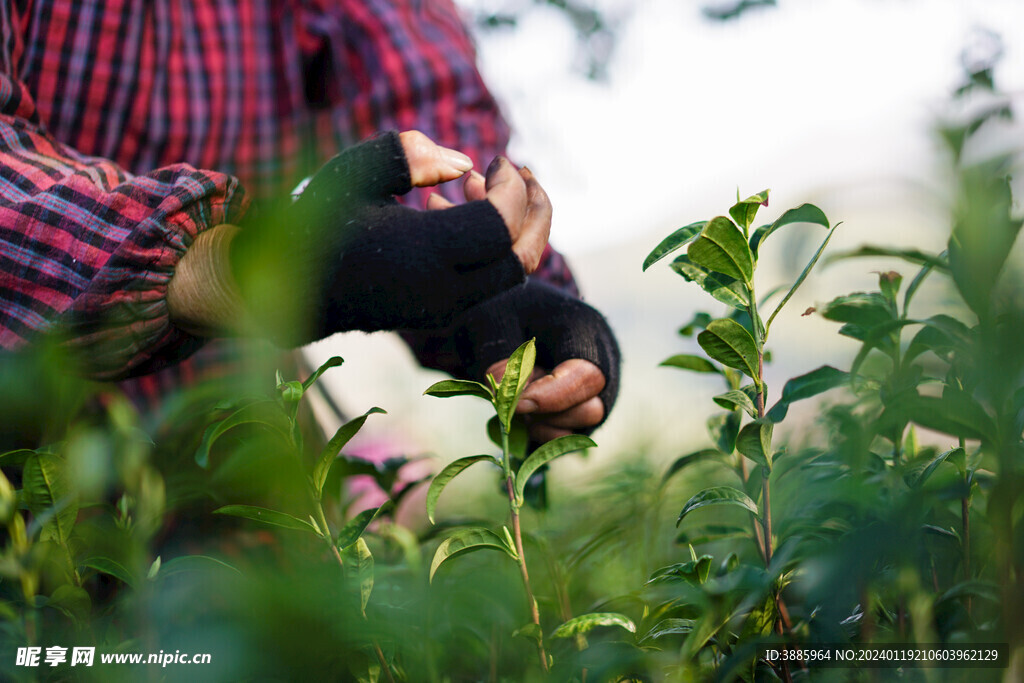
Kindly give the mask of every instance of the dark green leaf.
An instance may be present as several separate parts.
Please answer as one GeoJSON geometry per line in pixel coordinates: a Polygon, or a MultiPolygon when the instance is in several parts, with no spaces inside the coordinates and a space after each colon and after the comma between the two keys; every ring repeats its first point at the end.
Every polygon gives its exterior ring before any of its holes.
{"type": "Polygon", "coordinates": [[[755,341],[748,330],[738,322],[729,318],[713,320],[697,338],[699,344],[710,357],[728,366],[743,372],[752,378],[758,378],[758,354],[755,341]]]}
{"type": "Polygon", "coordinates": [[[217,558],[201,555],[188,555],[176,558],[163,563],[160,573],[160,577],[165,577],[180,573],[191,572],[205,572],[211,569],[228,569],[238,574],[242,574],[237,568],[217,558]]]}
{"type": "Polygon", "coordinates": [[[500,468],[502,464],[491,455],[477,455],[462,458],[454,461],[442,469],[432,480],[428,489],[426,500],[426,507],[428,518],[431,523],[435,522],[434,516],[437,502],[442,491],[455,477],[470,466],[478,462],[485,461],[490,462],[500,468]]]}
{"type": "Polygon", "coordinates": [[[485,528],[466,528],[458,531],[440,544],[432,560],[429,576],[431,581],[439,567],[447,560],[458,555],[485,549],[502,551],[514,560],[519,560],[516,551],[502,538],[485,528]]]}
{"type": "Polygon", "coordinates": [[[729,209],[729,213],[733,220],[746,231],[754,219],[758,210],[761,206],[768,206],[768,200],[769,190],[767,189],[744,200],[738,201],[734,206],[729,209]]]}
{"type": "Polygon", "coordinates": [[[80,566],[90,568],[113,577],[130,587],[134,586],[134,579],[129,571],[121,564],[107,557],[92,557],[82,562],[80,566]]]}
{"type": "Polygon", "coordinates": [[[444,380],[431,385],[423,394],[443,398],[462,396],[475,396],[483,399],[489,402],[493,401],[493,396],[489,388],[478,382],[466,380],[444,380]]]}
{"type": "Polygon", "coordinates": [[[692,632],[695,622],[694,620],[681,618],[668,618],[660,621],[646,634],[641,638],[640,642],[647,640],[655,640],[667,635],[686,635],[692,632]]]}
{"type": "Polygon", "coordinates": [[[269,430],[284,441],[288,442],[291,429],[291,423],[288,416],[274,400],[261,400],[244,406],[222,420],[211,425],[205,432],[201,443],[195,455],[195,462],[205,469],[209,464],[209,454],[216,441],[227,432],[236,427],[246,424],[259,426],[269,430]]]}
{"type": "Polygon", "coordinates": [[[924,484],[941,463],[949,459],[960,471],[962,477],[965,473],[965,459],[966,455],[964,449],[958,447],[944,452],[938,455],[934,458],[923,468],[918,476],[913,481],[910,485],[916,488],[924,484]]]}
{"type": "Polygon", "coordinates": [[[78,623],[87,622],[91,611],[91,600],[89,594],[81,587],[69,584],[63,584],[56,588],[47,601],[47,606],[58,610],[78,623]]]}
{"type": "Polygon", "coordinates": [[[705,312],[697,312],[694,316],[688,323],[680,328],[678,332],[681,336],[688,337],[692,336],[695,329],[704,329],[711,320],[711,316],[705,312]]]}
{"type": "Polygon", "coordinates": [[[682,456],[675,460],[666,472],[662,479],[663,482],[668,481],[671,477],[691,464],[708,460],[715,460],[723,458],[723,453],[715,449],[704,449],[682,456]]]}
{"type": "Polygon", "coordinates": [[[758,507],[754,501],[742,491],[728,486],[718,486],[706,489],[693,496],[684,506],[677,520],[677,526],[690,512],[703,507],[714,505],[729,505],[744,508],[759,519],[758,507]]]}
{"type": "Polygon", "coordinates": [[[749,284],[753,276],[753,258],[748,244],[740,231],[728,217],[720,216],[712,219],[704,228],[699,237],[688,247],[688,256],[693,263],[706,268],[711,271],[723,274],[749,284]]]}
{"type": "Polygon", "coordinates": [[[636,627],[632,620],[624,615],[617,613],[591,613],[578,616],[563,623],[551,634],[551,638],[567,638],[580,634],[584,634],[599,626],[616,626],[624,629],[632,633],[636,633],[636,627]]]}
{"type": "Polygon", "coordinates": [[[773,430],[773,423],[767,420],[759,420],[747,424],[741,429],[737,438],[736,448],[740,453],[761,465],[771,470],[772,466],[772,451],[771,446],[773,430]]]}
{"type": "Polygon", "coordinates": [[[302,387],[303,391],[308,390],[319,378],[325,372],[329,369],[340,366],[344,362],[342,358],[337,356],[334,356],[325,361],[316,371],[302,383],[302,387]]]}
{"type": "Polygon", "coordinates": [[[869,245],[865,245],[853,250],[845,251],[834,255],[827,259],[828,264],[843,260],[866,257],[874,258],[881,257],[894,257],[916,265],[928,266],[948,273],[949,265],[942,254],[936,255],[914,249],[900,249],[869,245]]]}
{"type": "Polygon", "coordinates": [[[581,435],[566,435],[547,442],[534,451],[523,463],[516,474],[515,489],[517,500],[521,500],[528,480],[542,466],[560,456],[588,448],[596,447],[596,445],[589,437],[581,435]]]}
{"type": "Polygon", "coordinates": [[[713,561],[713,556],[705,554],[693,560],[683,563],[678,563],[656,570],[647,583],[656,583],[671,580],[681,580],[696,586],[704,584],[708,579],[713,561]]]}
{"type": "Polygon", "coordinates": [[[777,423],[781,422],[787,414],[789,405],[793,402],[809,398],[848,383],[850,375],[829,365],[825,365],[803,375],[790,379],[784,387],[781,398],[769,412],[768,416],[771,421],[777,423]]]}
{"type": "Polygon", "coordinates": [[[53,540],[62,545],[66,545],[77,518],[78,506],[74,492],[67,479],[66,464],[59,456],[43,452],[36,452],[26,460],[22,473],[22,492],[29,510],[39,519],[46,515],[42,528],[41,540],[53,540]]]}
{"type": "MultiPolygon", "coordinates": [[[[689,282],[694,282],[717,300],[732,307],[743,309],[749,305],[749,299],[747,289],[742,282],[734,278],[718,273],[711,273],[706,268],[693,264],[688,255],[684,254],[676,258],[671,264],[671,268],[689,282]]],[[[702,326],[706,327],[706,322],[702,326]]]]}
{"type": "Polygon", "coordinates": [[[798,223],[808,223],[821,225],[827,229],[831,226],[826,216],[822,210],[813,204],[806,203],[786,211],[774,222],[765,228],[759,228],[752,237],[750,247],[755,254],[763,242],[778,229],[787,225],[798,223]]]}
{"type": "Polygon", "coordinates": [[[733,411],[728,413],[713,416],[706,421],[709,434],[715,442],[716,447],[724,454],[728,455],[734,452],[741,421],[741,414],[733,411]]]}
{"type": "Polygon", "coordinates": [[[345,525],[338,533],[336,545],[341,550],[348,548],[361,538],[367,527],[380,516],[387,513],[393,509],[394,505],[391,501],[386,501],[382,506],[363,510],[350,520],[345,525]]]}
{"type": "Polygon", "coordinates": [[[243,505],[228,505],[214,510],[214,514],[222,514],[250,519],[279,527],[316,533],[316,529],[308,522],[288,514],[255,506],[243,505]]]}
{"type": "Polygon", "coordinates": [[[723,394],[714,397],[713,400],[720,406],[726,409],[733,410],[740,408],[747,412],[751,417],[756,417],[757,411],[754,401],[748,389],[753,389],[753,385],[748,385],[748,388],[737,390],[732,390],[723,394]]]}
{"type": "Polygon", "coordinates": [[[766,324],[766,335],[774,319],[787,303],[809,275],[827,246],[833,234],[840,224],[836,224],[828,233],[816,252],[806,265],[798,278],[794,283],[782,300],[771,314],[766,324]]]}
{"type": "Polygon", "coordinates": [[[361,416],[351,420],[338,429],[336,433],[323,448],[312,473],[311,478],[318,499],[322,497],[323,488],[330,470],[341,450],[362,427],[368,417],[374,413],[387,414],[384,410],[378,407],[373,407],[361,416]]]}
{"type": "Polygon", "coordinates": [[[908,419],[924,427],[947,434],[968,439],[978,439],[991,442],[995,438],[996,430],[995,423],[982,406],[969,393],[947,386],[942,397],[911,395],[899,402],[898,409],[906,415],[908,419]]]}
{"type": "Polygon", "coordinates": [[[705,358],[703,357],[690,354],[678,354],[667,359],[660,364],[661,366],[674,367],[704,373],[716,373],[721,374],[721,370],[705,358]]]}
{"type": "Polygon", "coordinates": [[[677,230],[662,241],[646,258],[643,264],[643,271],[645,271],[652,265],[666,256],[689,243],[697,237],[706,224],[706,221],[700,221],[683,227],[677,230]]]}

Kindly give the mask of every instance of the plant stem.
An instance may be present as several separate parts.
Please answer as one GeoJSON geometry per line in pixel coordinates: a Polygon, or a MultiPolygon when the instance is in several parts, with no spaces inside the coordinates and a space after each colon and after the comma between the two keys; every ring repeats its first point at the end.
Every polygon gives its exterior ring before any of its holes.
{"type": "MultiPolygon", "coordinates": [[[[513,479],[510,475],[506,480],[506,485],[509,496],[513,536],[515,543],[519,566],[533,623],[540,628],[540,620],[538,607],[532,590],[526,563],[522,537],[518,504],[515,497],[515,488],[513,479]]],[[[548,672],[548,663],[542,637],[538,637],[537,642],[538,653],[543,671],[548,672]]],[[[503,435],[503,441],[507,442],[507,436],[503,435]]]]}

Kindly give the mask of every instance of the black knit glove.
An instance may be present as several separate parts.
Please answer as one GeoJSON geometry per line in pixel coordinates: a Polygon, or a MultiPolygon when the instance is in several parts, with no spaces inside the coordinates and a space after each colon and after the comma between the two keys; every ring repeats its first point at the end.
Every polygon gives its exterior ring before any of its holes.
{"type": "Polygon", "coordinates": [[[474,378],[481,379],[492,364],[509,357],[519,345],[531,338],[536,338],[537,365],[550,371],[564,361],[577,358],[590,361],[603,372],[606,382],[599,396],[604,405],[604,422],[614,405],[619,388],[620,353],[616,340],[604,317],[593,308],[561,290],[539,280],[529,279],[526,283],[492,298],[472,308],[456,322],[455,340],[458,352],[466,364],[466,370],[474,378]]]}
{"type": "Polygon", "coordinates": [[[512,249],[511,237],[498,211],[485,199],[442,210],[419,211],[397,204],[393,197],[411,190],[409,167],[397,133],[388,133],[345,150],[318,170],[296,203],[242,230],[231,245],[232,265],[249,312],[276,343],[288,346],[303,344],[345,330],[425,329],[445,326],[466,309],[523,281],[524,269],[512,249]]]}

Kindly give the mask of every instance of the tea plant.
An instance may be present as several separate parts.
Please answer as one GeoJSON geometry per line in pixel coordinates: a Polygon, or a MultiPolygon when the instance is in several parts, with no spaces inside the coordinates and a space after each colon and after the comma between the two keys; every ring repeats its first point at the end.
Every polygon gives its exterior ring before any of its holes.
{"type": "MultiPolygon", "coordinates": [[[[536,353],[534,340],[522,344],[510,357],[500,384],[491,375],[487,376],[488,385],[468,380],[444,380],[429,387],[424,394],[438,397],[471,396],[490,402],[496,413],[488,428],[502,451],[500,459],[487,454],[459,458],[441,470],[431,483],[426,500],[428,518],[433,522],[437,503],[444,488],[459,474],[475,463],[488,462],[501,470],[508,501],[512,532],[504,525],[501,536],[487,528],[463,528],[446,538],[437,548],[430,569],[430,579],[444,562],[457,555],[484,549],[501,551],[518,564],[532,623],[516,632],[535,641],[542,670],[549,671],[551,662],[545,648],[545,637],[526,561],[520,517],[527,482],[543,466],[565,454],[596,446],[590,438],[582,435],[567,435],[545,443],[526,457],[518,467],[514,467],[514,454],[525,452],[526,442],[525,430],[514,419],[516,406],[534,368],[536,353]]],[[[550,638],[578,637],[596,626],[611,625],[634,631],[636,627],[629,618],[617,613],[592,613],[571,618],[554,630],[550,638]]]]}

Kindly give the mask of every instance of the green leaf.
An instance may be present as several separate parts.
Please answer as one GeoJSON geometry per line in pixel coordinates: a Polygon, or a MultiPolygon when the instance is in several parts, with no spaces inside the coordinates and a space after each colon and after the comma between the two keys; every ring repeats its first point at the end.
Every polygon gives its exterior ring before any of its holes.
{"type": "Polygon", "coordinates": [[[162,562],[160,555],[153,562],[150,567],[147,573],[147,579],[151,581],[155,579],[159,572],[162,562]]]}
{"type": "Polygon", "coordinates": [[[521,465],[516,476],[515,489],[517,500],[522,500],[525,487],[529,479],[540,467],[556,458],[571,452],[579,451],[588,448],[596,447],[596,443],[587,436],[579,435],[566,435],[547,442],[534,451],[521,465]]]}
{"type": "Polygon", "coordinates": [[[345,549],[343,556],[346,575],[357,582],[359,587],[361,613],[364,618],[366,617],[366,610],[374,585],[374,560],[371,552],[364,539],[359,537],[352,545],[345,549]]]}
{"type": "Polygon", "coordinates": [[[938,455],[928,463],[910,485],[915,488],[917,488],[924,484],[941,463],[948,460],[955,465],[963,477],[966,473],[966,453],[964,449],[958,447],[944,452],[938,455]]]}
{"type": "Polygon", "coordinates": [[[699,221],[680,228],[663,240],[645,259],[642,270],[645,271],[652,265],[671,253],[688,244],[696,238],[707,223],[707,221],[699,221]]]}
{"type": "Polygon", "coordinates": [[[722,215],[713,219],[705,226],[700,235],[688,248],[688,256],[693,263],[706,268],[711,271],[719,273],[741,280],[749,285],[753,276],[753,257],[746,240],[731,220],[722,215]]]}
{"type": "Polygon", "coordinates": [[[478,382],[467,380],[458,380],[450,379],[437,382],[424,391],[424,395],[428,395],[436,397],[445,398],[461,396],[475,396],[483,399],[492,402],[494,398],[489,388],[478,382]]]}
{"type": "Polygon", "coordinates": [[[209,464],[209,454],[216,441],[228,431],[243,424],[258,425],[269,430],[287,443],[291,429],[291,423],[288,416],[274,400],[261,400],[244,406],[222,420],[211,425],[207,429],[204,434],[200,445],[195,455],[195,461],[201,467],[206,468],[209,464]]]}
{"type": "Polygon", "coordinates": [[[167,577],[178,573],[195,572],[206,572],[212,569],[228,569],[237,574],[241,574],[239,569],[217,558],[203,555],[187,555],[172,559],[162,564],[159,577],[167,577]]]}
{"type": "Polygon", "coordinates": [[[724,454],[731,454],[735,449],[736,441],[740,427],[741,417],[740,413],[734,411],[727,413],[713,416],[707,420],[707,428],[718,449],[724,454]]]}
{"type": "Polygon", "coordinates": [[[477,462],[488,461],[500,468],[501,464],[497,459],[489,455],[477,455],[462,458],[454,461],[442,469],[431,481],[426,498],[426,508],[429,521],[433,524],[435,520],[434,516],[437,502],[442,491],[458,474],[477,462]]]}
{"type": "Polygon", "coordinates": [[[756,397],[756,390],[751,384],[747,387],[737,390],[732,390],[723,394],[714,397],[713,400],[720,406],[727,409],[732,410],[739,408],[743,409],[749,415],[756,418],[757,410],[750,390],[753,389],[756,397]]]}
{"type": "Polygon", "coordinates": [[[513,638],[520,637],[539,643],[543,641],[543,632],[540,626],[531,622],[513,631],[512,636],[513,638]]]}
{"type": "Polygon", "coordinates": [[[711,316],[705,312],[697,312],[690,321],[678,330],[678,334],[685,337],[691,337],[694,333],[694,329],[704,329],[708,323],[712,320],[711,316]]]}
{"type": "Polygon", "coordinates": [[[673,367],[703,373],[714,373],[721,374],[721,370],[705,358],[690,354],[679,354],[670,357],[662,362],[659,366],[673,367]]]}
{"type": "Polygon", "coordinates": [[[66,465],[63,459],[53,454],[36,452],[26,460],[22,473],[22,491],[28,509],[38,518],[42,518],[45,513],[50,512],[42,526],[41,540],[52,540],[66,546],[78,515],[78,505],[71,486],[67,478],[66,465]]]}
{"type": "Polygon", "coordinates": [[[773,428],[773,423],[767,420],[757,420],[746,425],[741,429],[737,438],[736,448],[740,453],[761,465],[770,471],[772,467],[772,451],[771,447],[773,428]]]}
{"type": "Polygon", "coordinates": [[[46,605],[63,613],[77,623],[86,622],[90,616],[91,608],[91,600],[89,594],[81,587],[69,584],[63,584],[56,588],[47,601],[46,605]]]}
{"type": "Polygon", "coordinates": [[[781,422],[787,414],[789,405],[793,402],[809,398],[848,383],[850,377],[849,373],[837,369],[829,365],[824,365],[806,374],[790,379],[783,388],[781,399],[769,411],[768,416],[771,421],[777,423],[781,422]]]}
{"type": "Polygon", "coordinates": [[[344,527],[338,533],[336,545],[339,549],[344,550],[354,544],[360,539],[368,526],[382,515],[392,510],[395,505],[390,500],[378,507],[363,510],[346,523],[344,527]]]}
{"type": "Polygon", "coordinates": [[[765,333],[766,337],[774,319],[806,279],[826,248],[835,231],[840,225],[837,223],[828,233],[816,252],[804,268],[800,275],[782,300],[771,314],[765,326],[765,333]]]}
{"type": "Polygon", "coordinates": [[[677,520],[676,526],[691,512],[697,509],[713,505],[729,505],[744,508],[756,517],[760,518],[756,503],[742,491],[728,486],[718,486],[705,489],[690,498],[684,506],[677,520]]]}
{"type": "Polygon", "coordinates": [[[695,283],[717,300],[727,305],[744,310],[749,304],[749,298],[747,290],[742,282],[734,278],[718,273],[712,273],[705,268],[694,264],[688,255],[684,254],[676,258],[670,267],[682,276],[686,281],[695,283]]]}
{"type": "Polygon", "coordinates": [[[668,618],[660,621],[652,627],[650,631],[641,638],[641,642],[648,640],[655,640],[667,635],[686,635],[692,632],[696,622],[692,619],[676,618],[668,618]]]}
{"type": "Polygon", "coordinates": [[[520,395],[529,381],[536,359],[536,349],[535,340],[531,339],[524,343],[512,353],[506,365],[504,374],[496,392],[494,401],[497,414],[506,432],[510,430],[512,420],[520,395]]]}
{"type": "Polygon", "coordinates": [[[445,539],[438,547],[431,563],[429,578],[431,582],[438,568],[447,560],[456,556],[479,550],[498,550],[503,552],[514,560],[518,560],[518,556],[515,550],[511,547],[500,537],[489,530],[482,528],[466,528],[458,531],[453,535],[445,539]]]}
{"type": "Polygon", "coordinates": [[[98,556],[89,558],[81,563],[82,568],[83,566],[113,577],[130,587],[134,587],[135,582],[133,576],[124,566],[112,559],[98,556]]]}
{"type": "Polygon", "coordinates": [[[924,427],[950,435],[967,439],[977,439],[989,442],[993,441],[996,434],[996,425],[984,408],[967,392],[947,386],[942,397],[924,396],[913,394],[900,401],[898,408],[912,421],[924,427]]]}
{"type": "Polygon", "coordinates": [[[949,272],[949,265],[947,261],[941,254],[937,255],[914,249],[901,249],[870,245],[865,245],[858,248],[837,253],[826,260],[827,264],[849,259],[866,257],[870,258],[887,257],[898,258],[914,265],[930,266],[944,272],[949,272]]]}
{"type": "Polygon", "coordinates": [[[767,189],[763,191],[737,203],[729,209],[729,213],[733,220],[746,231],[753,221],[760,206],[768,206],[768,197],[770,190],[767,189]]]}
{"type": "Polygon", "coordinates": [[[374,413],[387,414],[384,410],[378,407],[372,407],[361,416],[349,421],[338,429],[335,434],[323,448],[312,473],[311,478],[318,500],[322,498],[323,488],[331,468],[338,456],[341,450],[362,427],[368,417],[374,413]]]}
{"type": "Polygon", "coordinates": [[[302,386],[303,392],[307,390],[329,369],[342,365],[344,361],[341,357],[335,356],[325,361],[312,375],[302,382],[302,386]]]}
{"type": "Polygon", "coordinates": [[[282,400],[288,403],[295,403],[301,400],[304,392],[302,383],[298,381],[280,382],[276,387],[281,396],[282,400]]]}
{"type": "Polygon", "coordinates": [[[678,563],[661,568],[655,571],[647,583],[655,583],[676,580],[681,580],[696,586],[702,585],[708,580],[713,560],[712,556],[706,554],[684,563],[678,563]]]}
{"type": "Polygon", "coordinates": [[[748,330],[742,325],[734,320],[728,318],[711,321],[706,329],[699,334],[697,338],[699,344],[711,358],[740,371],[755,379],[758,375],[758,355],[755,341],[748,330]]]}
{"type": "Polygon", "coordinates": [[[622,613],[608,613],[591,613],[578,616],[563,623],[551,634],[551,638],[567,638],[588,633],[594,628],[600,626],[616,626],[624,629],[632,633],[636,633],[636,624],[622,613]]]}
{"type": "Polygon", "coordinates": [[[758,229],[751,238],[750,248],[756,255],[761,244],[778,229],[787,225],[798,223],[808,223],[821,225],[827,229],[831,226],[826,216],[822,210],[813,204],[806,203],[786,211],[775,221],[771,225],[758,229]]]}
{"type": "Polygon", "coordinates": [[[709,460],[718,460],[723,457],[723,453],[716,449],[704,449],[684,455],[676,459],[670,466],[662,478],[663,483],[667,481],[677,473],[692,464],[709,460]]]}
{"type": "Polygon", "coordinates": [[[821,312],[826,319],[855,325],[864,331],[891,321],[895,318],[895,312],[888,301],[879,293],[869,293],[858,292],[849,295],[838,297],[827,304],[821,312]]]}
{"type": "Polygon", "coordinates": [[[243,505],[228,505],[214,510],[214,514],[222,514],[250,519],[279,527],[316,533],[316,529],[308,522],[297,518],[289,514],[255,506],[243,505]]]}

